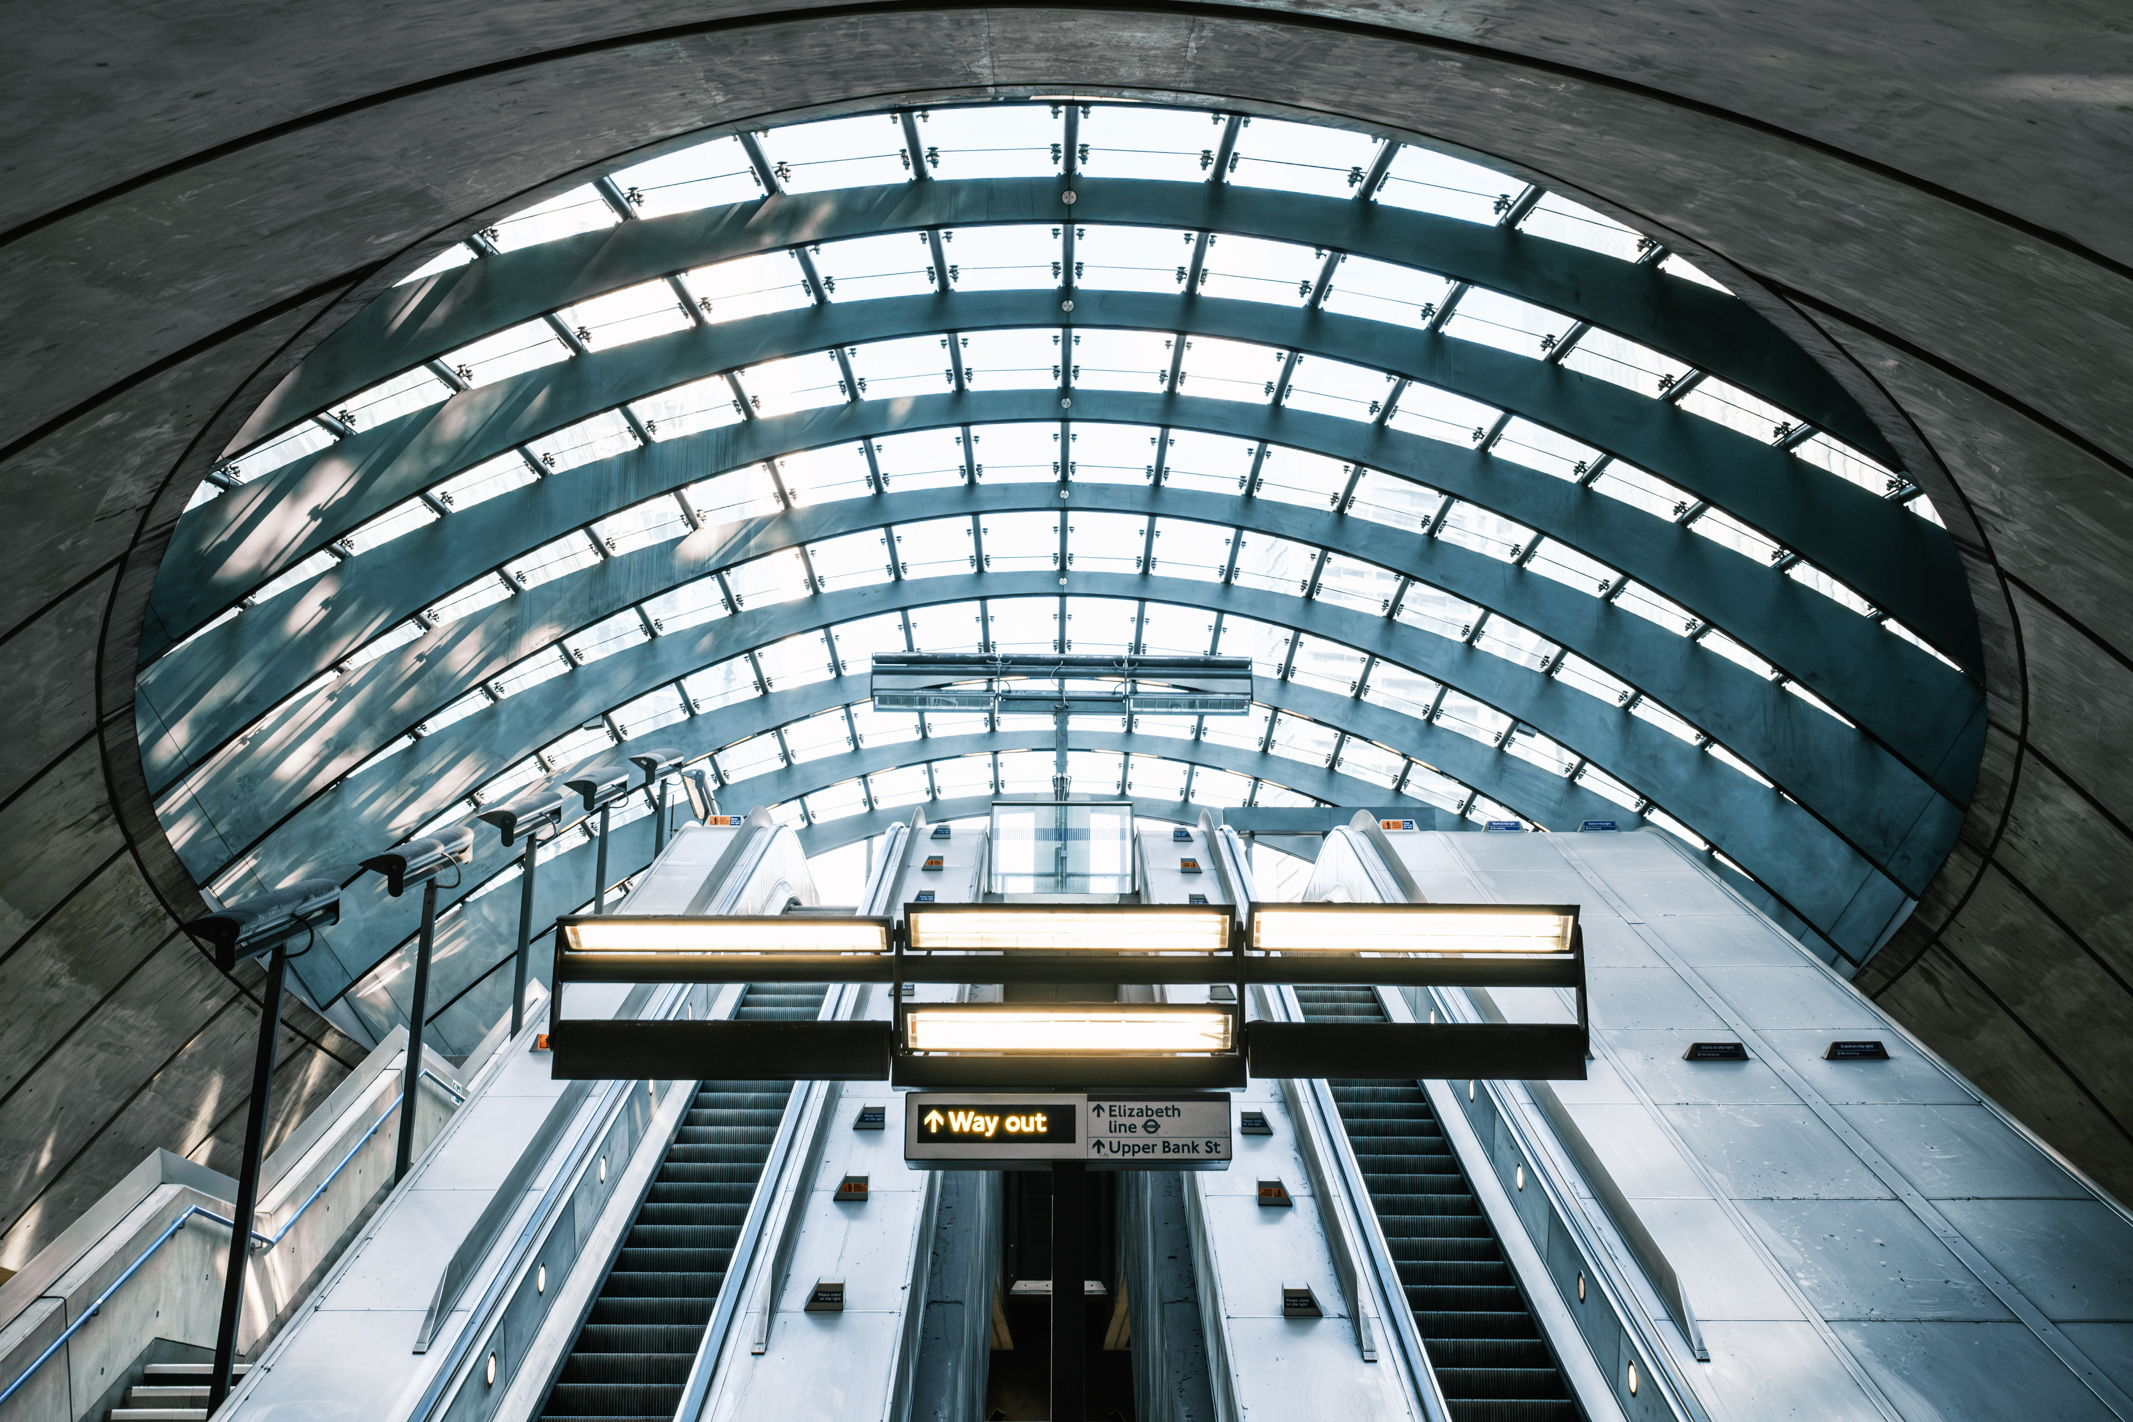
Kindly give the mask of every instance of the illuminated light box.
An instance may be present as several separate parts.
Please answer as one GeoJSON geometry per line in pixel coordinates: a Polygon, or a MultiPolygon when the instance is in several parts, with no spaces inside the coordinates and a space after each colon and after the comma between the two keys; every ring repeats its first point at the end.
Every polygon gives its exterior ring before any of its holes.
{"type": "Polygon", "coordinates": [[[1060,1004],[1055,1006],[971,1005],[909,1008],[903,1017],[907,1048],[917,1053],[999,1056],[1170,1056],[1229,1052],[1233,1049],[1234,1015],[1230,1010],[1156,1004],[1060,1004]]]}
{"type": "Polygon", "coordinates": [[[1408,904],[1257,905],[1251,921],[1251,947],[1260,952],[1372,954],[1393,956],[1475,954],[1570,954],[1577,921],[1576,907],[1408,904]]]}
{"type": "Polygon", "coordinates": [[[813,917],[637,917],[611,916],[562,917],[558,922],[567,952],[585,954],[886,954],[889,947],[887,922],[878,919],[813,917]]]}
{"type": "Polygon", "coordinates": [[[989,905],[985,906],[944,906],[928,910],[912,909],[906,920],[911,952],[1099,951],[1149,953],[1222,953],[1230,947],[1231,916],[1223,911],[1180,906],[989,905]]]}

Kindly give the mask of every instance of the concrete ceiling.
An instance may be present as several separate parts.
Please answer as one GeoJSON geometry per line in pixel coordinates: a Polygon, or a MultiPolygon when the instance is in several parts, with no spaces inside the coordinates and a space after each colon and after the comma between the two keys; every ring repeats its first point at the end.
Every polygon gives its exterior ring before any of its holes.
{"type": "MultiPolygon", "coordinates": [[[[2069,1157],[2123,1195],[2133,1186],[2133,830],[2133,773],[2122,750],[2133,699],[2133,405],[2133,227],[2123,175],[2133,151],[2133,18],[2105,4],[1643,5],[1631,11],[1551,0],[1489,5],[986,7],[497,4],[481,7],[80,4],[0,20],[0,250],[0,389],[0,657],[11,694],[0,709],[0,1267],[16,1267],[153,1146],[228,1167],[254,1011],[249,980],[226,981],[173,932],[199,901],[148,806],[131,705],[142,613],[166,537],[199,477],[282,375],[390,280],[485,221],[638,152],[723,124],[943,97],[1122,92],[1353,123],[1460,146],[1662,236],[1756,304],[1849,388],[1926,486],[1962,550],[1982,629],[1992,720],[1981,781],[1954,857],[1860,984],[2069,1157]]],[[[361,1051],[313,1014],[291,1016],[277,1117],[292,1121],[361,1051]]]]}

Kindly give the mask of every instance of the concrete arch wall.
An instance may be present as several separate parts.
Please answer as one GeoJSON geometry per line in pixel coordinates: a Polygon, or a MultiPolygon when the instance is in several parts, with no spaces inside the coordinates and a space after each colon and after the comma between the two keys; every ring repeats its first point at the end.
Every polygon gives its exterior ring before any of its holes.
{"type": "MultiPolygon", "coordinates": [[[[0,304],[15,338],[0,354],[0,654],[17,694],[0,707],[0,962],[16,1012],[1,1028],[14,1076],[0,1105],[0,1268],[18,1263],[152,1145],[206,1152],[242,1090],[242,992],[171,937],[199,901],[147,804],[131,702],[143,608],[164,543],[196,480],[297,360],[398,274],[469,230],[620,159],[716,124],[847,105],[1066,90],[1157,92],[1261,112],[1313,114],[1461,145],[1583,198],[1682,248],[1818,358],[1873,418],[1946,516],[1977,606],[1990,713],[1984,772],[1955,853],[1862,985],[2079,1163],[2122,1192],[2133,1187],[2133,902],[2133,778],[2123,753],[2133,682],[2133,412],[2120,397],[2133,366],[2133,231],[2124,182],[2126,38],[2100,0],[2016,12],[1978,0],[1862,8],[1819,1],[1773,10],[1677,5],[1633,17],[1541,0],[1493,16],[1484,32],[1436,9],[1381,7],[1369,21],[1207,5],[1148,12],[947,7],[802,15],[645,0],[560,16],[541,8],[144,11],[85,0],[56,20],[10,26],[20,76],[1,97],[16,158],[0,207],[0,304]]],[[[335,1041],[292,1041],[290,1113],[332,1085],[335,1041]]]]}

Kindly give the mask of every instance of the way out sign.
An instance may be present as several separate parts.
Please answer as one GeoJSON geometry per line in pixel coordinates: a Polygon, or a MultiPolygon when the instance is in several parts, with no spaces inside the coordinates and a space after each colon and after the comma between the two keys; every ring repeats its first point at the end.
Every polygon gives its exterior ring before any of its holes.
{"type": "Polygon", "coordinates": [[[1232,1103],[1226,1093],[1102,1091],[1027,1093],[914,1093],[906,1100],[905,1160],[914,1167],[938,1169],[1041,1169],[1056,1161],[1081,1161],[1093,1169],[1227,1169],[1233,1153],[1232,1103]]]}

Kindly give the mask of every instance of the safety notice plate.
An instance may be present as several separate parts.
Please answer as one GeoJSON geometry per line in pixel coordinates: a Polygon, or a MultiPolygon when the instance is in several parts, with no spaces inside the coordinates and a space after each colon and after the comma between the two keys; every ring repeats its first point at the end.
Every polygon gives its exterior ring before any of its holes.
{"type": "Polygon", "coordinates": [[[1233,1117],[1228,1093],[1117,1091],[1021,1093],[914,1093],[906,1100],[905,1160],[918,1168],[1041,1168],[1055,1161],[1084,1161],[1092,1169],[1226,1169],[1233,1155],[1233,1117]]]}

